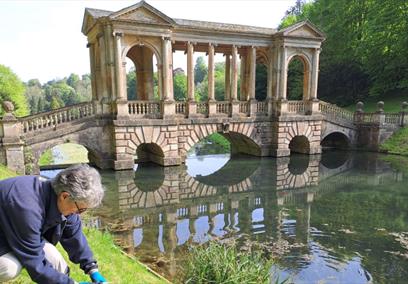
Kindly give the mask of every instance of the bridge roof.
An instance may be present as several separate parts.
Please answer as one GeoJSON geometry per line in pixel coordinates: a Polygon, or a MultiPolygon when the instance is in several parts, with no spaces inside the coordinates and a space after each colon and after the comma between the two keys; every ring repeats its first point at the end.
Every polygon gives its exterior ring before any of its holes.
{"type": "Polygon", "coordinates": [[[123,20],[131,22],[141,22],[145,23],[151,21],[156,24],[160,22],[171,26],[175,28],[185,28],[213,30],[228,32],[249,33],[253,33],[267,35],[272,35],[276,33],[278,29],[244,25],[224,23],[181,19],[170,18],[155,8],[144,1],[138,3],[115,12],[111,11],[90,8],[86,8],[83,22],[82,31],[85,35],[98,18],[107,17],[114,21],[117,20],[123,20]],[[132,13],[136,14],[139,9],[139,15],[132,17],[132,13]],[[142,10],[146,11],[140,16],[142,10]],[[90,20],[88,16],[92,17],[90,20]]]}

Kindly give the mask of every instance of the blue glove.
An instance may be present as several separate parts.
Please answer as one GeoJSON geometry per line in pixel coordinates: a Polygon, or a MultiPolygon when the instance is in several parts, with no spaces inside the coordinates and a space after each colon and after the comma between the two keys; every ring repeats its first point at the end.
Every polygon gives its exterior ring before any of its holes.
{"type": "Polygon", "coordinates": [[[105,278],[97,271],[93,272],[90,276],[93,282],[100,283],[106,282],[105,278]]]}
{"type": "MultiPolygon", "coordinates": [[[[93,284],[90,282],[79,282],[79,284],[93,284]]],[[[75,281],[75,283],[76,283],[76,282],[75,281]]]]}

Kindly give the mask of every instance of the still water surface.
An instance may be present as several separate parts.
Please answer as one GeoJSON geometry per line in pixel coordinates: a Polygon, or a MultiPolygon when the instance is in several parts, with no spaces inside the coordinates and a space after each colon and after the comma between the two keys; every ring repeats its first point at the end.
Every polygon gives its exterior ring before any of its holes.
{"type": "Polygon", "coordinates": [[[293,156],[289,158],[263,158],[239,157],[230,159],[229,155],[189,156],[185,166],[165,168],[149,165],[139,165],[134,171],[102,172],[103,178],[107,191],[103,207],[94,212],[96,224],[113,232],[117,241],[126,251],[135,255],[171,279],[176,280],[182,267],[189,246],[217,239],[232,241],[245,248],[254,247],[277,259],[274,268],[282,279],[288,278],[294,283],[408,283],[408,256],[407,252],[408,226],[408,169],[397,170],[380,155],[342,152],[329,152],[319,156],[293,156]]]}

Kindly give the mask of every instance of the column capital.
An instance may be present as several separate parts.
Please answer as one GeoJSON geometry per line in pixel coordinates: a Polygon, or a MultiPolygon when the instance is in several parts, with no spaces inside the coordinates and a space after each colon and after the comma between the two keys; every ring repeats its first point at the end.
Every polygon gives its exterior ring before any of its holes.
{"type": "Polygon", "coordinates": [[[114,32],[113,35],[115,37],[122,37],[123,35],[123,33],[121,32],[114,32]]]}
{"type": "Polygon", "coordinates": [[[171,37],[162,36],[162,38],[161,36],[162,40],[166,41],[170,41],[171,39],[171,37]]]}

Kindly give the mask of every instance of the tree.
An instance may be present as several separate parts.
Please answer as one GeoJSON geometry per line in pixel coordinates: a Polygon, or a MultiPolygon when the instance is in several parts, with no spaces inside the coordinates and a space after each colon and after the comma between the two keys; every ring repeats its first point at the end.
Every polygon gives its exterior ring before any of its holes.
{"type": "Polygon", "coordinates": [[[173,78],[173,85],[174,99],[177,101],[185,101],[187,96],[187,79],[186,74],[178,72],[180,73],[176,73],[173,78]]]}
{"type": "MultiPolygon", "coordinates": [[[[25,87],[21,80],[17,76],[11,69],[5,66],[0,64],[0,101],[2,102],[6,100],[12,101],[15,107],[14,112],[16,116],[24,116],[30,113],[29,109],[29,105],[27,99],[24,95],[25,91],[25,87]]],[[[3,115],[4,113],[3,109],[0,106],[0,115],[3,115]]]]}
{"type": "Polygon", "coordinates": [[[202,82],[208,73],[208,69],[205,63],[204,58],[200,56],[200,57],[197,58],[196,63],[194,69],[194,82],[196,85],[202,82]]]}

